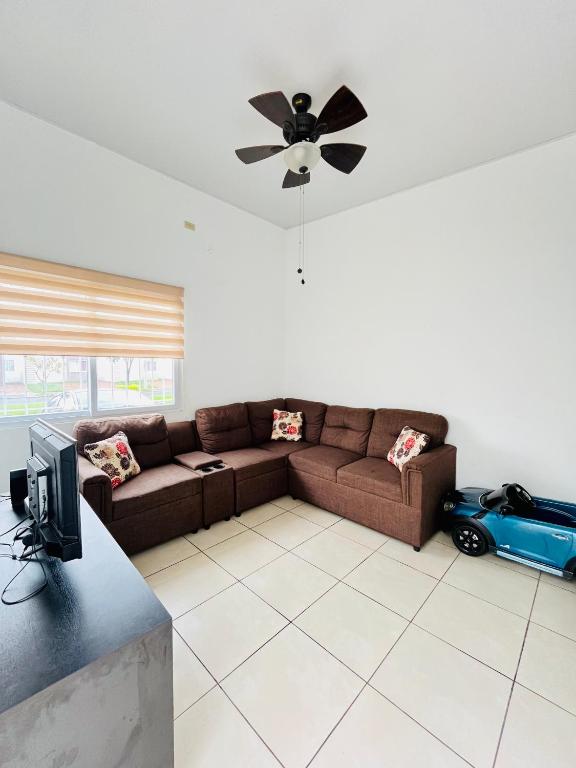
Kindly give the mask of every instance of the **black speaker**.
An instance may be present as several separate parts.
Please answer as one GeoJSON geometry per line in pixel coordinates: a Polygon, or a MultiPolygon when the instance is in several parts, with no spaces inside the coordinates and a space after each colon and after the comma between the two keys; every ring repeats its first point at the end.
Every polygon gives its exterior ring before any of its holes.
{"type": "Polygon", "coordinates": [[[24,501],[28,494],[27,481],[27,470],[25,469],[10,470],[10,496],[13,509],[21,509],[24,505],[24,501]]]}

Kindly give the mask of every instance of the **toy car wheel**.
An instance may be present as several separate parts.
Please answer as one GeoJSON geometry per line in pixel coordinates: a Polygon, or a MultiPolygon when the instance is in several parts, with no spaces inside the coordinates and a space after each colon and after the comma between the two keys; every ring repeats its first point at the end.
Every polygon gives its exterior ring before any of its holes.
{"type": "Polygon", "coordinates": [[[458,550],[469,556],[480,556],[486,553],[488,549],[488,542],[483,532],[474,525],[466,523],[462,523],[455,526],[452,531],[452,538],[454,543],[458,550]]]}
{"type": "Polygon", "coordinates": [[[571,581],[575,581],[576,583],[576,565],[572,564],[564,573],[563,578],[566,580],[571,581]]]}

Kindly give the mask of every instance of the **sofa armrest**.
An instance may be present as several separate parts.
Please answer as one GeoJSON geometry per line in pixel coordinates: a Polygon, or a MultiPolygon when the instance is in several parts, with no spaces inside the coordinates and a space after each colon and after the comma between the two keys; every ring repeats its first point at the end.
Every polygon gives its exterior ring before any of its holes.
{"type": "Polygon", "coordinates": [[[103,471],[92,464],[85,456],[78,455],[78,467],[80,491],[90,506],[98,516],[105,524],[109,524],[112,520],[112,485],[109,476],[103,471]]]}
{"type": "Polygon", "coordinates": [[[401,474],[403,502],[407,505],[421,510],[421,545],[434,534],[440,524],[440,503],[443,495],[455,487],[456,465],[456,446],[445,444],[420,455],[409,461],[405,466],[401,474]]]}
{"type": "Polygon", "coordinates": [[[205,466],[212,465],[220,461],[221,461],[218,456],[200,451],[193,451],[174,456],[174,461],[179,464],[193,470],[198,470],[205,466]]]}

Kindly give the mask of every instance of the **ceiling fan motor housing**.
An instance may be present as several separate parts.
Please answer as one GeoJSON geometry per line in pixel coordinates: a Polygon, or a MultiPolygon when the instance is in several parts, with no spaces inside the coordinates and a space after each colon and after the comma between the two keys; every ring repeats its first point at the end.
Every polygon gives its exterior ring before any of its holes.
{"type": "Polygon", "coordinates": [[[293,144],[305,140],[316,141],[318,137],[314,135],[314,129],[316,125],[316,116],[308,112],[294,114],[292,120],[284,122],[283,131],[284,139],[289,144],[293,144]]]}

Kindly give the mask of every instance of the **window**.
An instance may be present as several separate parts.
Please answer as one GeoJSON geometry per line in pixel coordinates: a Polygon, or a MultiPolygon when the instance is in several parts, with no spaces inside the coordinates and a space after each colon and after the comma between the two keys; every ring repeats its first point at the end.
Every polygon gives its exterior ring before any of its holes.
{"type": "Polygon", "coordinates": [[[97,379],[96,384],[98,410],[112,410],[120,408],[136,408],[175,405],[174,382],[174,360],[165,359],[116,357],[96,358],[97,379]]]}
{"type": "Polygon", "coordinates": [[[0,355],[0,420],[6,422],[13,419],[55,414],[93,415],[122,410],[156,410],[177,405],[179,361],[165,358],[91,357],[52,355],[0,355]]]}
{"type": "Polygon", "coordinates": [[[0,252],[0,422],[45,414],[94,415],[127,411],[156,410],[177,405],[181,361],[184,353],[184,293],[183,288],[0,252]]]}

